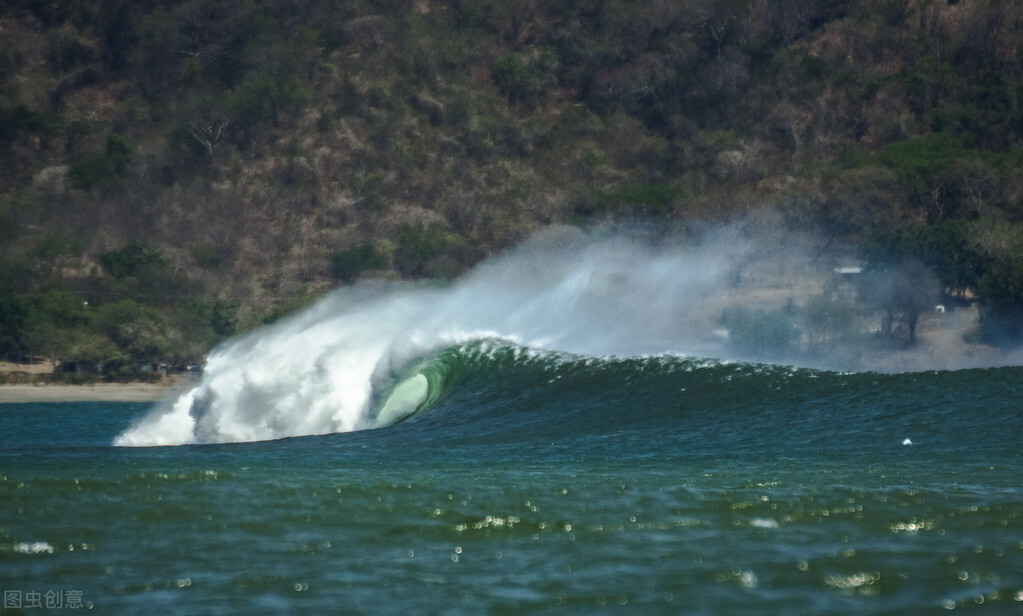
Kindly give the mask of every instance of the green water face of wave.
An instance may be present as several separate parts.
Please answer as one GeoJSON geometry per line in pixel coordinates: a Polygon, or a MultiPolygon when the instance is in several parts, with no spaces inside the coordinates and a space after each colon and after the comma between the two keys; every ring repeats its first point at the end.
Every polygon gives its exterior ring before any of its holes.
{"type": "Polygon", "coordinates": [[[986,448],[1012,447],[1007,440],[992,439],[989,427],[1019,420],[1012,394],[1019,379],[1019,369],[888,375],[872,373],[840,373],[792,367],[665,355],[642,357],[589,357],[546,351],[498,339],[483,339],[452,346],[412,362],[378,390],[368,414],[368,427],[380,428],[402,424],[402,433],[418,439],[506,443],[562,442],[588,435],[601,435],[602,443],[621,442],[631,456],[647,451],[663,456],[662,445],[674,452],[711,447],[735,452],[810,451],[828,455],[874,451],[881,455],[906,455],[921,448],[970,454],[970,441],[984,442],[986,448]]]}
{"type": "MultiPolygon", "coordinates": [[[[719,365],[718,361],[664,356],[641,358],[588,357],[533,348],[505,340],[484,338],[449,347],[417,360],[398,372],[391,385],[380,388],[369,414],[370,425],[375,428],[392,426],[427,411],[445,394],[463,387],[485,389],[499,396],[518,396],[521,383],[542,384],[531,389],[536,396],[553,403],[563,391],[554,383],[573,381],[585,392],[600,396],[608,393],[602,389],[631,376],[641,379],[656,374],[664,375],[678,371],[702,370],[719,365]]],[[[764,365],[758,369],[788,373],[789,368],[777,368],[764,365]]]]}
{"type": "Polygon", "coordinates": [[[388,426],[397,423],[417,411],[428,398],[430,386],[428,378],[421,373],[417,373],[401,381],[397,384],[387,398],[376,419],[376,426],[388,426]]]}
{"type": "Polygon", "coordinates": [[[373,423],[374,427],[385,427],[399,423],[431,405],[439,398],[447,383],[453,366],[458,359],[459,351],[455,347],[436,354],[415,364],[413,368],[403,372],[404,376],[396,380],[395,384],[386,394],[373,423]]]}
{"type": "Polygon", "coordinates": [[[370,413],[372,426],[376,428],[392,426],[429,409],[443,394],[460,385],[465,378],[474,373],[486,373],[492,377],[499,373],[524,369],[556,370],[560,366],[564,366],[575,356],[529,348],[501,339],[482,338],[446,348],[418,360],[399,372],[391,387],[385,387],[373,407],[380,410],[370,413]]]}

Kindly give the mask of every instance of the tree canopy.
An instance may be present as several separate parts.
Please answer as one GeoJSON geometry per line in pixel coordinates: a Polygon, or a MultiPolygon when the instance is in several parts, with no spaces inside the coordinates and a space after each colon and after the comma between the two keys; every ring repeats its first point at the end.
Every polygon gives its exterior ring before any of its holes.
{"type": "Polygon", "coordinates": [[[97,2],[8,2],[0,6],[0,163],[0,251],[9,273],[0,286],[0,354],[87,356],[109,348],[132,359],[190,361],[226,335],[261,323],[302,298],[367,277],[453,276],[540,226],[654,218],[669,224],[732,219],[758,206],[776,209],[797,230],[812,229],[893,268],[912,260],[933,270],[940,291],[981,301],[985,322],[1002,331],[1021,331],[1023,178],[1023,64],[1017,50],[1023,27],[1023,7],[1003,2],[756,0],[641,2],[622,0],[467,2],[459,0],[362,0],[331,5],[300,0],[163,0],[152,3],[104,0],[97,2]],[[148,335],[148,348],[134,347],[93,313],[125,306],[144,307],[124,314],[148,335]],[[75,301],[28,317],[58,292],[75,301]],[[63,324],[73,302],[90,310],[75,326],[63,324]]]}

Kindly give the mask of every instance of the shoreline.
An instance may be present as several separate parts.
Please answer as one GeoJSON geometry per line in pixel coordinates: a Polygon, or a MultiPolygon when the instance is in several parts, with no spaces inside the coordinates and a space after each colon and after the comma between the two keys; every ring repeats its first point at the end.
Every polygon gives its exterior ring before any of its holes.
{"type": "Polygon", "coordinates": [[[0,404],[11,403],[55,402],[158,402],[187,387],[189,380],[166,380],[156,383],[102,383],[77,385],[49,384],[0,384],[0,404]]]}

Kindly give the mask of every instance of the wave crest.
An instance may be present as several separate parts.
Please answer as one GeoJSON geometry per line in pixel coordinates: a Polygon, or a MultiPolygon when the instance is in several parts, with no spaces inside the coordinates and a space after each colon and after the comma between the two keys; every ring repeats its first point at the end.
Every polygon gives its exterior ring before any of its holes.
{"type": "MultiPolygon", "coordinates": [[[[636,240],[611,235],[596,243],[581,234],[564,232],[556,238],[542,237],[527,243],[508,256],[488,262],[457,283],[444,289],[387,285],[369,285],[340,289],[313,307],[283,323],[260,330],[215,350],[208,359],[200,385],[162,406],[118,437],[115,445],[159,445],[266,440],[292,436],[352,431],[381,425],[373,402],[387,403],[378,393],[393,387],[406,365],[435,351],[472,340],[497,338],[530,348],[557,350],[597,356],[611,354],[625,355],[678,350],[687,345],[688,327],[677,314],[718,277],[717,259],[677,247],[656,249],[636,240]]],[[[423,383],[414,380],[403,389],[404,411],[382,418],[385,423],[402,415],[423,392],[423,383]]]]}
{"type": "MultiPolygon", "coordinates": [[[[434,404],[463,371],[473,369],[472,355],[491,354],[475,365],[500,372],[511,362],[518,368],[537,360],[580,370],[598,358],[683,357],[724,357],[723,352],[738,360],[764,360],[730,345],[719,333],[721,316],[736,300],[737,271],[757,260],[756,248],[740,237],[716,235],[697,245],[611,231],[591,237],[577,230],[558,230],[536,237],[504,256],[490,260],[457,282],[443,288],[393,284],[367,284],[339,289],[315,305],[281,323],[257,331],[214,350],[209,357],[200,384],[161,406],[116,438],[115,445],[135,446],[254,441],[359,430],[392,425],[434,404]]],[[[697,364],[667,360],[670,369],[697,364]]],[[[785,372],[769,371],[771,379],[786,380],[785,372]]],[[[651,366],[617,364],[615,369],[651,366]]]]}

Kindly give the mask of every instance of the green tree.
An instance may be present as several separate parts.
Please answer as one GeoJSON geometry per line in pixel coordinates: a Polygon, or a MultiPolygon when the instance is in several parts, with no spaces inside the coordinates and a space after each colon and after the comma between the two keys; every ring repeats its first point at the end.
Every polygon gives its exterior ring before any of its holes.
{"type": "Polygon", "coordinates": [[[334,253],[331,257],[332,272],[335,278],[339,279],[342,283],[349,284],[355,281],[362,272],[371,269],[384,269],[388,264],[385,256],[377,252],[374,246],[369,243],[362,243],[352,248],[334,253]]]}
{"type": "Polygon", "coordinates": [[[154,308],[130,299],[98,307],[95,320],[98,330],[104,334],[137,365],[153,363],[169,357],[173,352],[171,332],[166,318],[154,308]]]}
{"type": "Polygon", "coordinates": [[[161,268],[165,265],[165,261],[158,251],[154,250],[139,242],[134,242],[120,249],[105,252],[100,255],[99,261],[109,275],[119,279],[131,276],[136,276],[154,268],[161,268]]]}
{"type": "Polygon", "coordinates": [[[947,289],[954,295],[963,296],[968,289],[976,289],[985,268],[985,260],[971,239],[972,226],[969,221],[958,219],[948,219],[929,224],[919,224],[906,227],[898,227],[879,231],[865,239],[862,246],[868,260],[880,266],[907,261],[916,261],[930,268],[937,277],[942,289],[947,289]]]}
{"type": "Polygon", "coordinates": [[[875,159],[892,170],[898,178],[911,188],[916,201],[930,221],[938,221],[957,214],[956,193],[965,169],[961,169],[958,173],[950,172],[951,168],[965,160],[976,158],[977,153],[967,149],[961,139],[947,133],[932,133],[924,136],[915,137],[888,145],[875,155],[875,159]]]}
{"type": "Polygon", "coordinates": [[[992,262],[988,267],[980,280],[979,285],[981,319],[980,323],[982,336],[989,342],[997,344],[1016,344],[1023,341],[1023,258],[1018,254],[992,262]]]}
{"type": "Polygon", "coordinates": [[[196,292],[196,286],[180,272],[172,270],[160,252],[137,240],[119,249],[105,252],[100,255],[99,260],[108,276],[95,279],[92,287],[97,299],[106,301],[111,298],[134,299],[139,302],[166,307],[180,306],[189,300],[196,292]]]}
{"type": "Polygon", "coordinates": [[[853,337],[856,332],[857,308],[851,298],[839,293],[821,293],[810,298],[802,309],[802,318],[807,336],[808,350],[813,353],[832,347],[853,337]]]}
{"type": "Polygon", "coordinates": [[[31,353],[48,358],[58,364],[69,362],[73,364],[84,361],[91,362],[99,358],[92,356],[80,356],[79,349],[82,339],[90,335],[90,313],[82,297],[68,290],[58,287],[54,287],[42,291],[30,297],[28,303],[30,310],[26,322],[25,333],[26,347],[31,353]]]}
{"type": "Polygon", "coordinates": [[[79,238],[60,228],[55,233],[42,237],[29,252],[29,258],[35,261],[35,266],[44,276],[52,276],[58,273],[61,268],[69,265],[84,252],[84,242],[79,238]]]}
{"type": "Polygon", "coordinates": [[[436,222],[427,225],[420,223],[400,225],[395,233],[398,244],[394,257],[394,268],[406,277],[449,277],[455,275],[464,267],[461,263],[467,250],[464,239],[448,230],[442,223],[436,222]]]}
{"type": "Polygon", "coordinates": [[[103,153],[94,155],[71,166],[68,171],[68,177],[73,187],[86,190],[93,189],[105,190],[115,187],[127,174],[132,153],[133,147],[124,137],[112,133],[107,139],[103,153]]]}
{"type": "Polygon", "coordinates": [[[79,295],[62,288],[51,288],[36,295],[31,299],[32,315],[33,319],[49,322],[61,327],[73,328],[87,323],[89,318],[86,301],[79,295]]]}
{"type": "Polygon", "coordinates": [[[887,268],[870,269],[860,277],[859,293],[863,302],[880,316],[879,335],[883,341],[911,346],[917,342],[917,329],[921,314],[933,308],[938,300],[938,284],[930,271],[918,261],[908,260],[887,268]]]}
{"type": "Polygon", "coordinates": [[[0,352],[9,358],[20,356],[25,349],[25,328],[28,315],[28,310],[20,296],[10,284],[0,284],[0,352]]]}
{"type": "Polygon", "coordinates": [[[784,308],[774,311],[735,309],[727,312],[723,321],[729,332],[729,342],[736,349],[745,353],[751,353],[761,357],[781,357],[792,351],[801,334],[800,330],[793,322],[793,316],[790,310],[784,308]]]}

